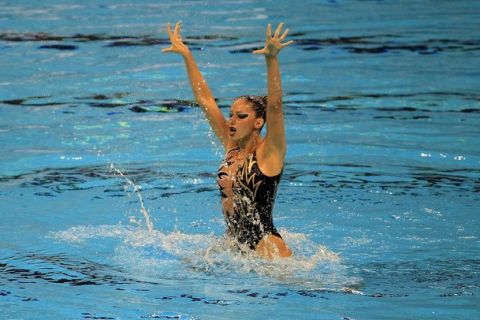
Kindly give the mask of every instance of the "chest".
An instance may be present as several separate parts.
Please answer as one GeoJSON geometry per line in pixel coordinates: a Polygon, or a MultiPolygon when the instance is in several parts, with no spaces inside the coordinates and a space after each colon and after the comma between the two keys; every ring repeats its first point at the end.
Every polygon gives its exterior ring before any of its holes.
{"type": "Polygon", "coordinates": [[[234,154],[227,156],[220,165],[218,172],[219,183],[221,182],[230,184],[234,184],[238,179],[238,173],[242,170],[245,160],[241,159],[234,154]]]}
{"type": "Polygon", "coordinates": [[[219,168],[218,173],[217,179],[220,186],[226,188],[228,188],[242,182],[240,181],[245,178],[246,172],[251,172],[252,168],[256,162],[255,154],[249,154],[246,158],[239,156],[238,151],[234,149],[230,152],[227,153],[219,168]]]}
{"type": "Polygon", "coordinates": [[[230,158],[226,158],[219,169],[218,182],[220,188],[225,194],[236,195],[241,198],[255,199],[257,192],[264,183],[265,178],[261,173],[258,168],[255,155],[251,154],[246,159],[230,158]]]}

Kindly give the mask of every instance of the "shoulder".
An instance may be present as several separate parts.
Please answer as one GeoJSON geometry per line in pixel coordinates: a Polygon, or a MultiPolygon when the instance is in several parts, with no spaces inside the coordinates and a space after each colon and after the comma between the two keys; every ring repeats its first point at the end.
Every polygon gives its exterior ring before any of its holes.
{"type": "Polygon", "coordinates": [[[267,152],[264,140],[257,146],[256,151],[257,162],[260,170],[264,175],[272,177],[280,174],[283,168],[284,162],[284,154],[279,152],[267,152]]]}

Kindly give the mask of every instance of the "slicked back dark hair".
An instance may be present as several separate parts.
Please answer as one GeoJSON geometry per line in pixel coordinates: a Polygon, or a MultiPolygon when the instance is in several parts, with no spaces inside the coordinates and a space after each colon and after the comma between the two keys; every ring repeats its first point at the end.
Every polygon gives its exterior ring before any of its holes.
{"type": "Polygon", "coordinates": [[[267,100],[267,96],[257,96],[243,95],[245,96],[240,96],[235,99],[235,101],[240,100],[244,100],[250,104],[254,110],[257,118],[260,117],[264,120],[264,123],[266,123],[266,114],[267,100]]]}

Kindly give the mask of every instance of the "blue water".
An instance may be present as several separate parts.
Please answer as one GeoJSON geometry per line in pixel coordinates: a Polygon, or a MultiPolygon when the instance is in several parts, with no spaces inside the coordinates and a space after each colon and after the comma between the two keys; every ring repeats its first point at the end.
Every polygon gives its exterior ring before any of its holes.
{"type": "Polygon", "coordinates": [[[303,1],[301,6],[287,1],[112,1],[90,2],[62,1],[0,1],[0,319],[475,319],[480,317],[480,219],[477,211],[480,204],[480,63],[480,3],[476,1],[303,1]],[[295,253],[292,259],[271,262],[229,251],[214,174],[223,154],[193,100],[180,57],[160,53],[168,45],[165,23],[183,20],[183,33],[225,114],[235,95],[265,93],[265,61],[249,53],[262,45],[266,23],[285,22],[295,43],[281,54],[288,147],[285,169],[274,213],[275,224],[295,253]],[[154,227],[149,232],[141,201],[154,227]]]}

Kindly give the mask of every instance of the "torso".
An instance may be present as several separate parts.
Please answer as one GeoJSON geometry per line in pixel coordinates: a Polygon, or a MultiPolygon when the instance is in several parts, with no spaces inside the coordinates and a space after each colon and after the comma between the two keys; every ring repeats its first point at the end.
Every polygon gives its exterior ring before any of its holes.
{"type": "Polygon", "coordinates": [[[237,240],[239,243],[248,245],[253,250],[256,245],[265,235],[270,234],[279,235],[273,224],[272,213],[277,188],[282,172],[275,176],[271,177],[264,175],[260,169],[257,159],[256,152],[249,154],[246,159],[240,160],[236,159],[240,151],[239,147],[233,147],[227,151],[218,171],[217,180],[221,194],[223,211],[226,223],[227,234],[237,240]]]}

